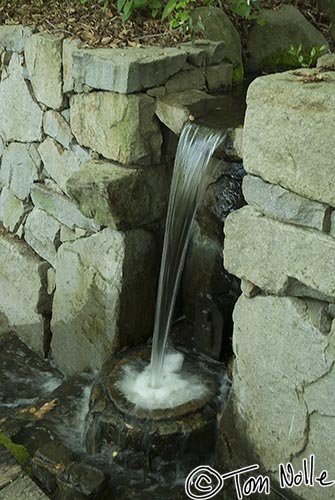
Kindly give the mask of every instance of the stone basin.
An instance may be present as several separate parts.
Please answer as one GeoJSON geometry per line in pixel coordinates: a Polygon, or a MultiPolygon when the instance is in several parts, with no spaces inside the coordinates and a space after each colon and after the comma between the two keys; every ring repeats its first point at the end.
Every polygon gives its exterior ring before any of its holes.
{"type": "Polygon", "coordinates": [[[207,361],[192,353],[186,353],[183,368],[201,374],[201,380],[207,387],[206,395],[198,399],[192,399],[185,403],[169,408],[149,410],[137,407],[127,399],[116,384],[122,375],[124,366],[134,363],[143,363],[143,367],[150,361],[150,349],[146,347],[137,347],[123,352],[115,356],[104,365],[92,390],[90,401],[90,410],[87,424],[86,443],[87,451],[93,455],[102,452],[109,453],[112,460],[128,469],[139,469],[151,473],[163,473],[172,477],[183,472],[188,472],[194,467],[202,463],[210,463],[213,458],[216,443],[218,414],[221,407],[220,389],[222,381],[222,364],[207,361]]]}

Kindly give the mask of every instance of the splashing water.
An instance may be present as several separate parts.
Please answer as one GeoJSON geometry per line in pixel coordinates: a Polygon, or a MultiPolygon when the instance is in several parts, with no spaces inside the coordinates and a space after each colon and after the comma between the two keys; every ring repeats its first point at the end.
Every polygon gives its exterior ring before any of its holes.
{"type": "Polygon", "coordinates": [[[131,364],[124,366],[124,376],[116,383],[122,393],[126,395],[127,399],[137,407],[151,410],[160,409],[172,408],[190,401],[201,399],[206,396],[208,392],[208,388],[200,376],[181,369],[184,361],[184,356],[180,353],[169,353],[165,355],[162,373],[162,385],[158,388],[153,388],[150,384],[150,377],[151,375],[150,364],[144,370],[131,364]]]}
{"type": "Polygon", "coordinates": [[[216,166],[215,162],[210,162],[211,157],[218,146],[223,140],[224,136],[222,132],[194,125],[188,123],[184,127],[179,140],[176,156],[171,186],[159,280],[150,369],[150,385],[157,390],[162,384],[164,360],[168,335],[170,330],[176,297],[190,237],[192,224],[199,204],[209,183],[212,174],[216,166]]]}

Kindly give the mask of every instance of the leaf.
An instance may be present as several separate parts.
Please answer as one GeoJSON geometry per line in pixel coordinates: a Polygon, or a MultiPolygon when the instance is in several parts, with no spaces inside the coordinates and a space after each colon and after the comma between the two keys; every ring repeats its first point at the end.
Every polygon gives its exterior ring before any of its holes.
{"type": "Polygon", "coordinates": [[[138,9],[142,8],[147,5],[147,0],[133,0],[133,7],[134,9],[138,9]]]}
{"type": "Polygon", "coordinates": [[[121,12],[126,2],[126,0],[117,0],[117,8],[118,12],[121,12]]]}
{"type": "Polygon", "coordinates": [[[204,32],[206,30],[205,26],[202,21],[199,21],[197,24],[197,26],[200,30],[204,32]]]}
{"type": "Polygon", "coordinates": [[[154,0],[150,1],[150,8],[153,9],[160,9],[162,6],[162,4],[160,0],[154,0]]]}
{"type": "Polygon", "coordinates": [[[55,399],[51,401],[44,404],[39,410],[34,413],[35,417],[39,419],[43,418],[45,415],[55,408],[57,401],[57,399],[55,399]]]}
{"type": "Polygon", "coordinates": [[[176,4],[176,0],[169,0],[164,9],[162,15],[162,20],[163,20],[171,14],[175,8],[176,4]]]}
{"type": "Polygon", "coordinates": [[[128,20],[132,12],[133,8],[133,0],[126,0],[126,2],[123,11],[122,21],[124,21],[124,22],[128,20]]]}
{"type": "Polygon", "coordinates": [[[128,40],[128,46],[133,47],[134,47],[138,48],[142,46],[141,43],[134,41],[128,40]]]}

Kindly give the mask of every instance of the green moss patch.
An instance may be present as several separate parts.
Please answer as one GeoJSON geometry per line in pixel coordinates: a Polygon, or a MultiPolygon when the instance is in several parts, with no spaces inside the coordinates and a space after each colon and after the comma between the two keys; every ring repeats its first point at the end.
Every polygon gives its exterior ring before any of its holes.
{"type": "Polygon", "coordinates": [[[233,69],[233,80],[232,78],[233,85],[236,85],[242,82],[244,77],[244,70],[242,62],[240,65],[233,69]]]}
{"type": "Polygon", "coordinates": [[[0,432],[0,444],[1,444],[8,450],[18,463],[22,466],[26,466],[27,464],[30,460],[30,456],[27,450],[23,445],[19,445],[12,442],[12,440],[0,432]]]}

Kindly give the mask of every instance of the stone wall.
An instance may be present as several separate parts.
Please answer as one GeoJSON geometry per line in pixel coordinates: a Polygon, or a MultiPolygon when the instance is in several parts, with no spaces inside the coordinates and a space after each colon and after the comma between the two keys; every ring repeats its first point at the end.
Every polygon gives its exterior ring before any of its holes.
{"type": "MultiPolygon", "coordinates": [[[[303,459],[315,453],[316,475],[327,469],[332,480],[335,475],[334,453],[335,441],[334,427],[335,337],[335,273],[334,191],[335,175],[333,146],[335,134],[335,71],[335,56],[326,56],[316,70],[301,70],[258,78],[249,86],[243,144],[244,163],[247,174],[243,183],[243,192],[248,205],[228,217],[225,227],[225,267],[241,279],[243,293],[235,307],[233,340],[235,356],[233,387],[230,403],[234,408],[236,427],[243,428],[242,440],[249,442],[263,469],[278,479],[279,464],[291,461],[296,472],[301,471],[303,459]]],[[[294,489],[297,496],[306,499],[334,499],[333,488],[310,487],[302,485],[294,489]]]]}
{"type": "Polygon", "coordinates": [[[178,133],[186,120],[205,114],[217,101],[206,92],[232,87],[233,65],[227,56],[223,42],[202,42],[197,48],[185,43],[179,48],[86,49],[80,46],[80,41],[49,34],[34,33],[32,28],[20,26],[0,26],[1,79],[0,84],[0,223],[0,333],[13,329],[39,354],[51,354],[57,365],[67,374],[99,368],[111,351],[151,336],[154,310],[159,251],[171,169],[178,133]]]}

